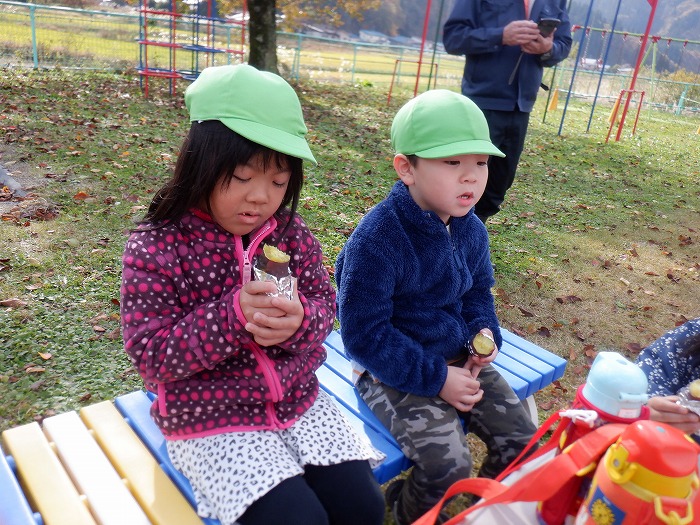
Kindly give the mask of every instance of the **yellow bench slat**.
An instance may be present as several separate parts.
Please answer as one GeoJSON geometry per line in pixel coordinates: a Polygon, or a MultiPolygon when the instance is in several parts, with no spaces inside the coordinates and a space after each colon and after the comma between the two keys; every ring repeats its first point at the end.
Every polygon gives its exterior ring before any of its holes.
{"type": "Polygon", "coordinates": [[[69,412],[47,418],[43,422],[44,432],[54,444],[57,453],[65,469],[69,474],[78,490],[85,495],[90,509],[97,522],[101,525],[150,525],[149,520],[93,437],[76,412],[69,412]]]}
{"type": "Polygon", "coordinates": [[[107,401],[85,407],[80,410],[80,416],[89,429],[93,430],[95,438],[119,474],[127,480],[130,489],[152,522],[157,525],[202,525],[202,521],[189,503],[170,479],[160,467],[158,463],[111,402],[107,401]]]}
{"type": "Polygon", "coordinates": [[[16,463],[18,475],[23,489],[34,509],[41,514],[45,525],[95,525],[95,522],[76,488],[54,452],[38,424],[32,423],[6,430],[2,433],[3,445],[6,453],[12,455],[16,463]]]}

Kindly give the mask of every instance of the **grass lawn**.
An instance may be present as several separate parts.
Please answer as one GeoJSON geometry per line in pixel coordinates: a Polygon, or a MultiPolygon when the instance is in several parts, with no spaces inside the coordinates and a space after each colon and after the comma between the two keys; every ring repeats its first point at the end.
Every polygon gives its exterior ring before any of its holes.
{"type": "MultiPolygon", "coordinates": [[[[0,195],[0,430],[140,388],[141,383],[122,351],[119,320],[120,257],[128,231],[143,214],[155,190],[166,180],[188,126],[181,95],[169,97],[166,82],[152,81],[150,99],[143,99],[138,77],[91,72],[0,70],[0,164],[31,193],[20,199],[5,187],[0,195]]],[[[635,137],[631,135],[632,118],[626,123],[621,141],[605,143],[610,107],[597,106],[590,131],[586,131],[591,105],[572,101],[559,137],[562,103],[545,116],[543,98],[536,106],[518,177],[502,211],[489,222],[497,282],[494,292],[502,325],[569,360],[565,378],[536,396],[542,418],[570,402],[597,351],[616,350],[631,358],[662,333],[700,312],[700,118],[643,110],[635,137]]],[[[349,233],[369,208],[381,200],[395,180],[389,138],[390,119],[409,95],[396,91],[388,108],[386,88],[305,82],[297,87],[305,111],[311,145],[320,165],[309,167],[300,210],[323,245],[329,270],[349,233]]]]}

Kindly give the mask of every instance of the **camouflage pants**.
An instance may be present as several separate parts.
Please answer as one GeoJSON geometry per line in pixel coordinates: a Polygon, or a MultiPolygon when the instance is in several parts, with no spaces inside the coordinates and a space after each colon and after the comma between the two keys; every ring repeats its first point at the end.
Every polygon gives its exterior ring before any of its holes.
{"type": "Polygon", "coordinates": [[[366,373],[356,387],[373,412],[397,440],[404,454],[415,463],[407,478],[397,503],[397,516],[402,523],[411,523],[432,507],[455,480],[470,477],[472,469],[472,458],[462,424],[462,418],[470,432],[476,434],[486,445],[488,451],[478,476],[494,478],[515,458],[531,439],[536,429],[528,414],[506,381],[491,365],[481,370],[479,377],[484,394],[482,400],[468,413],[460,412],[439,397],[427,398],[401,392],[374,380],[366,373]]]}

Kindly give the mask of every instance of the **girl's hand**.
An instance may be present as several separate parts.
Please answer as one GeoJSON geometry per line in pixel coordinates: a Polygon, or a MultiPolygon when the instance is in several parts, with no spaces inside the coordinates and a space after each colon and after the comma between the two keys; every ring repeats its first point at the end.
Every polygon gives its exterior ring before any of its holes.
{"type": "Polygon", "coordinates": [[[483,393],[479,381],[474,378],[468,369],[452,366],[447,366],[447,376],[443,387],[439,393],[439,397],[461,412],[467,412],[471,410],[475,404],[481,400],[483,393]]]}
{"type": "Polygon", "coordinates": [[[271,346],[282,343],[291,337],[298,330],[302,323],[304,312],[298,293],[296,279],[294,279],[294,288],[292,300],[279,296],[264,296],[270,301],[255,310],[251,317],[246,316],[248,322],[245,327],[254,336],[254,340],[262,346],[271,346]]]}
{"type": "Polygon", "coordinates": [[[267,281],[250,281],[241,288],[239,296],[239,303],[247,321],[251,321],[257,311],[271,317],[281,317],[285,315],[284,311],[272,305],[272,297],[270,294],[276,293],[276,287],[274,283],[267,281]]]}
{"type": "Polygon", "coordinates": [[[683,406],[677,403],[679,396],[668,396],[664,397],[654,397],[650,398],[647,404],[650,410],[650,419],[654,421],[662,422],[670,425],[686,433],[694,433],[700,431],[700,417],[683,406]]]}

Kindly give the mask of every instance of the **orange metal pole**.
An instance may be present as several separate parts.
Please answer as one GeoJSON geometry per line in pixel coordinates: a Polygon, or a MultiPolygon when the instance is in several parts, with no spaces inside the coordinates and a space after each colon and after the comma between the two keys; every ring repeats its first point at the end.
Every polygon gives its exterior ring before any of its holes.
{"type": "MultiPolygon", "coordinates": [[[[644,53],[655,14],[657,4],[657,0],[647,0],[651,7],[651,11],[645,31],[631,81],[629,89],[630,92],[634,90],[638,74],[644,57],[644,53]]],[[[622,113],[621,120],[616,136],[615,141],[619,141],[624,125],[625,119],[629,106],[631,98],[631,94],[628,96],[622,113]]]]}
{"type": "Polygon", "coordinates": [[[414,97],[417,95],[420,77],[421,67],[422,62],[425,43],[427,37],[427,33],[430,15],[431,6],[432,0],[428,0],[426,8],[422,38],[419,56],[415,87],[414,88],[414,97]]]}

